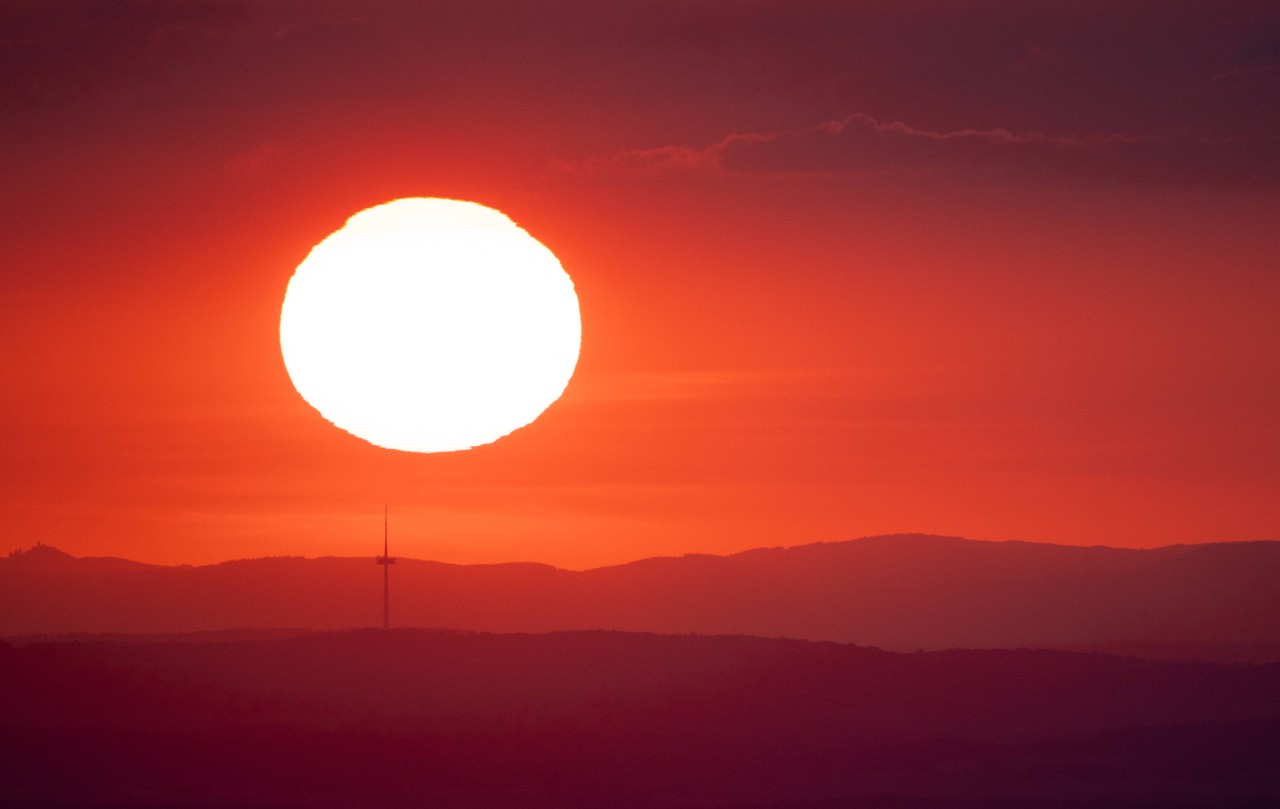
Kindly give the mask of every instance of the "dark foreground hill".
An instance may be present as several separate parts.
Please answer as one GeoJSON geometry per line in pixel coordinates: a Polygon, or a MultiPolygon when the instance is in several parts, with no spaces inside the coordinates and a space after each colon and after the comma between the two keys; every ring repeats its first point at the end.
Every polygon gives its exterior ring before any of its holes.
{"type": "Polygon", "coordinates": [[[743,637],[673,636],[598,632],[519,635],[364,630],[248,640],[122,642],[89,640],[0,646],[0,804],[7,806],[385,806],[852,807],[1265,806],[1280,798],[1280,666],[1161,663],[1102,655],[1039,651],[961,651],[902,655],[846,645],[743,637]]]}
{"type": "MultiPolygon", "coordinates": [[[[394,624],[504,632],[604,629],[631,631],[725,633],[847,642],[905,651],[953,648],[1081,647],[1162,657],[1280,661],[1280,542],[1222,543],[1143,550],[988,542],[910,535],[751,551],[733,555],[649,559],[625,565],[578,572],[531,564],[462,566],[403,559],[391,570],[394,624]]],[[[381,570],[368,558],[271,558],[197,567],[161,567],[113,559],[76,559],[45,546],[0,560],[0,634],[91,632],[181,632],[249,627],[350,628],[375,625],[381,621],[381,570]]]]}

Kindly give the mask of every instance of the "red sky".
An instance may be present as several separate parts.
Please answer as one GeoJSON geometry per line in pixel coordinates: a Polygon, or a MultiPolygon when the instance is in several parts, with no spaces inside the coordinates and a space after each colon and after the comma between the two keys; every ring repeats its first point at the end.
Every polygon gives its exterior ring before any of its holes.
{"type": "Polygon", "coordinates": [[[1080,544],[1147,545],[1280,537],[1280,15],[1274,3],[1218,2],[481,2],[446,11],[406,2],[9,2],[0,12],[0,363],[0,533],[12,549],[46,541],[72,553],[194,563],[260,555],[374,555],[383,502],[392,508],[393,553],[456,562],[532,560],[579,568],[662,554],[717,552],[909,531],[1080,544]],[[576,283],[585,323],[581,363],[563,398],[529,428],[470,452],[418,456],[378,449],[330,426],[294,392],[279,356],[278,311],[294,266],[354,211],[404,195],[468,198],[503,210],[555,252],[576,283]]]}

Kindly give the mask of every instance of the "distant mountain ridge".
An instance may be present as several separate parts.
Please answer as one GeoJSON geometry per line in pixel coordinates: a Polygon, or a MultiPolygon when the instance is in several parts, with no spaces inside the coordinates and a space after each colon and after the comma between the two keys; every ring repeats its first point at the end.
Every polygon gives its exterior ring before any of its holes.
{"type": "MultiPolygon", "coordinates": [[[[506,632],[536,632],[595,629],[672,633],[739,634],[848,642],[894,650],[1037,647],[1198,649],[1209,658],[1215,648],[1280,650],[1280,541],[1178,545],[1148,550],[982,541],[923,535],[894,535],[783,548],[761,548],[726,556],[661,557],[584,571],[570,571],[539,564],[457,565],[401,558],[392,573],[392,621],[396,625],[506,632]]],[[[247,628],[352,628],[379,623],[382,575],[370,558],[267,558],[198,566],[168,567],[108,558],[74,558],[46,545],[0,559],[0,634],[99,632],[184,632],[247,628]]]]}

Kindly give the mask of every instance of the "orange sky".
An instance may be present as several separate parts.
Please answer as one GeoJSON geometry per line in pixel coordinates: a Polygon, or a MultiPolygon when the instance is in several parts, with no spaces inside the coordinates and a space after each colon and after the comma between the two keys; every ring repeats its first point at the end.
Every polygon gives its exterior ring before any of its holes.
{"type": "Polygon", "coordinates": [[[532,560],[579,568],[661,554],[716,552],[906,531],[1134,547],[1280,535],[1280,199],[1280,16],[1266,3],[1191,4],[1171,15],[1161,5],[958,3],[554,3],[539,10],[495,1],[442,16],[406,4],[69,3],[8,6],[0,16],[6,76],[0,144],[3,237],[0,528],[12,549],[46,541],[72,553],[194,563],[260,555],[373,555],[384,501],[392,511],[393,553],[458,562],[532,560]],[[471,452],[419,456],[378,449],[332,427],[297,397],[281,364],[277,327],[285,284],[308,250],[358,209],[410,194],[475,200],[504,211],[555,252],[577,285],[585,327],[581,364],[564,397],[528,429],[471,452]]]}

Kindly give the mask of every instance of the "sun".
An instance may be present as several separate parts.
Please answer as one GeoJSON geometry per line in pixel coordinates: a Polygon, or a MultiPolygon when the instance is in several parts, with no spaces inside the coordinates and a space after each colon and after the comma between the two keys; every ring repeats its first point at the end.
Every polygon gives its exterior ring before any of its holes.
{"type": "Polygon", "coordinates": [[[574,371],[580,351],[581,321],[574,285],[553,253],[502,213],[476,203],[437,198],[398,199],[361,211],[312,249],[289,282],[281,311],[280,340],[286,370],[300,395],[332,424],[379,447],[416,452],[446,452],[488,444],[533,421],[563,393],[574,371]]]}

